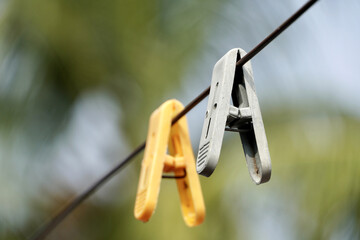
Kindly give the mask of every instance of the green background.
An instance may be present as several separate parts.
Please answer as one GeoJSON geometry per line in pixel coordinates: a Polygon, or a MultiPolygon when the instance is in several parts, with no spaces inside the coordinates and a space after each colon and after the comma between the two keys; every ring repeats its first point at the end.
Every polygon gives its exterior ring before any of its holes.
{"type": "MultiPolygon", "coordinates": [[[[212,65],[231,48],[239,47],[250,50],[303,4],[300,0],[295,3],[262,1],[205,1],[131,0],[77,1],[57,0],[5,1],[0,2],[0,239],[26,239],[70,201],[118,163],[135,147],[145,139],[149,116],[165,99],[176,98],[186,104],[210,84],[212,65]]],[[[360,147],[360,100],[355,90],[359,88],[356,57],[360,51],[353,43],[360,39],[359,31],[351,23],[358,22],[354,12],[360,9],[356,0],[342,5],[333,1],[320,1],[283,34],[252,60],[254,74],[272,159],[272,177],[269,183],[257,187],[251,180],[247,170],[239,135],[226,132],[219,164],[211,178],[200,177],[206,208],[206,218],[202,225],[189,229],[183,221],[175,181],[163,179],[156,210],[149,222],[144,224],[132,217],[142,154],[137,157],[104,187],[87,200],[50,234],[48,239],[310,239],[358,239],[360,235],[360,147]]],[[[188,114],[188,118],[194,152],[196,155],[206,105],[205,101],[188,114]]]]}

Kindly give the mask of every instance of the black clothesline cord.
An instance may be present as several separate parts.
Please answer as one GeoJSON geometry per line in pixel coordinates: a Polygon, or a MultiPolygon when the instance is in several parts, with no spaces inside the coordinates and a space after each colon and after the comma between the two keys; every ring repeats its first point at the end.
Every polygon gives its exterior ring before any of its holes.
{"type": "MultiPolygon", "coordinates": [[[[144,150],[146,142],[144,142],[140,145],[122,161],[117,165],[110,171],[81,194],[73,200],[64,208],[39,229],[33,236],[28,239],[32,240],[39,240],[43,239],[59,224],[76,208],[86,199],[90,196],[104,184],[138,154],[143,150],[144,150]]],[[[242,58],[236,63],[236,67],[241,67],[258,53],[280,34],[288,27],[293,23],[314,4],[317,0],[310,0],[282,24],[242,58]]],[[[172,125],[176,123],[179,119],[185,115],[199,103],[207,96],[209,95],[210,90],[210,86],[188,104],[172,121],[172,125]]]]}

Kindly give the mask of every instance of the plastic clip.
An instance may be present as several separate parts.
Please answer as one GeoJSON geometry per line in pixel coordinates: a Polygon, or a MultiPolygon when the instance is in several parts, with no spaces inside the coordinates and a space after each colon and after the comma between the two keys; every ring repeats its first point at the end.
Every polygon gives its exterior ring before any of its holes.
{"type": "Polygon", "coordinates": [[[235,132],[239,132],[242,143],[249,172],[253,180],[256,184],[260,184],[269,181],[271,174],[271,161],[264,127],[258,100],[256,93],[251,64],[249,60],[243,67],[236,67],[236,62],[247,53],[244,50],[239,48],[231,50],[216,63],[214,67],[209,98],[199,148],[197,159],[197,172],[202,175],[206,176],[210,176],[215,169],[218,162],[225,130],[235,132]],[[233,106],[229,104],[232,97],[233,106]]]}
{"type": "Polygon", "coordinates": [[[136,219],[146,222],[150,219],[156,207],[162,175],[163,172],[174,172],[174,175],[181,178],[176,178],[178,191],[180,196],[182,213],[185,223],[189,226],[195,226],[203,222],[205,215],[205,208],[199,179],[195,167],[195,161],[191,145],[186,118],[182,117],[179,121],[172,126],[171,124],[172,118],[176,116],[184,107],[178,100],[168,100],[152,113],[150,120],[145,152],[142,164],[135,205],[134,214],[136,219]],[[169,154],[166,154],[167,147],[169,154]]]}

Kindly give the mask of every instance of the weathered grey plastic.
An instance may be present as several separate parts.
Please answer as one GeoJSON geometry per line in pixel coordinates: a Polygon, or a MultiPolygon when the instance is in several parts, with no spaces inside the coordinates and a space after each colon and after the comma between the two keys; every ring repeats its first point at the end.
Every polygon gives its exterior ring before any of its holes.
{"type": "Polygon", "coordinates": [[[215,169],[219,159],[225,128],[230,131],[235,131],[240,133],[240,135],[247,164],[250,175],[256,184],[260,184],[269,181],[271,174],[271,163],[268,145],[257,96],[256,95],[252,69],[250,61],[247,62],[242,68],[236,69],[236,62],[247,53],[243,50],[239,48],[231,50],[216,63],[214,67],[209,98],[198,152],[196,168],[198,173],[207,177],[211,175],[215,169]],[[231,96],[235,106],[230,105],[231,96]]]}

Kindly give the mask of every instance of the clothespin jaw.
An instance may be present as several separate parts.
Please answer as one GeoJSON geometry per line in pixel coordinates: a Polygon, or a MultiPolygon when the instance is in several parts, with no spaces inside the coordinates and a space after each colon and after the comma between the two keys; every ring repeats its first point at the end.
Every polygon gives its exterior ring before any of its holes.
{"type": "Polygon", "coordinates": [[[197,159],[197,172],[205,176],[210,176],[215,169],[219,159],[224,133],[225,131],[239,132],[242,143],[249,172],[253,180],[256,184],[260,184],[269,181],[271,174],[271,161],[264,127],[258,100],[256,93],[251,64],[249,60],[243,67],[236,67],[236,62],[247,53],[243,50],[238,48],[231,50],[216,63],[213,72],[209,98],[199,148],[197,159]],[[234,105],[230,105],[231,98],[234,105]]]}
{"type": "Polygon", "coordinates": [[[186,118],[182,117],[179,121],[172,126],[171,121],[184,107],[178,100],[169,100],[164,103],[151,115],[144,157],[143,159],[134,211],[135,218],[142,221],[147,222],[152,215],[156,207],[162,175],[163,172],[173,172],[176,177],[184,176],[185,177],[176,179],[178,191],[180,196],[182,213],[185,223],[189,226],[195,226],[199,224],[204,220],[205,214],[205,208],[199,179],[195,167],[195,161],[191,145],[186,118]],[[168,149],[169,154],[165,153],[168,149]]]}

